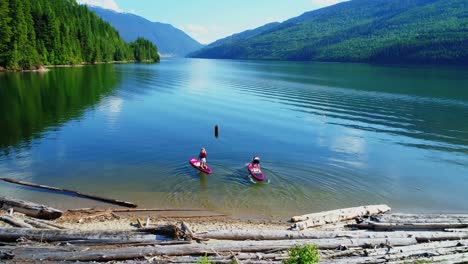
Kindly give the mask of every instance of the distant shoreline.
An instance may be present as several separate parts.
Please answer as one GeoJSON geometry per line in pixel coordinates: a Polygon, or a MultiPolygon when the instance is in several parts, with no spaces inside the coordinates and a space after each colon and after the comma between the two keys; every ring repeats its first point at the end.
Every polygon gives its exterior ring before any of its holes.
{"type": "Polygon", "coordinates": [[[132,60],[130,61],[117,61],[99,62],[87,63],[89,62],[84,62],[77,64],[66,64],[48,65],[44,65],[36,66],[32,69],[14,70],[4,68],[0,66],[0,72],[14,73],[29,72],[46,72],[50,71],[51,68],[62,68],[83,67],[89,65],[110,64],[120,64],[141,63],[159,63],[154,61],[146,60],[140,61],[132,60]]]}

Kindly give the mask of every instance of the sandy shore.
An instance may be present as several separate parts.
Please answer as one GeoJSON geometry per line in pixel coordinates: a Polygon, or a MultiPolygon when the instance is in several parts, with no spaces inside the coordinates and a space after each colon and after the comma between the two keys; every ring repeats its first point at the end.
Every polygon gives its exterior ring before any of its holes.
{"type": "MultiPolygon", "coordinates": [[[[172,224],[183,221],[190,225],[195,232],[202,232],[216,230],[286,230],[291,225],[286,221],[252,219],[254,220],[238,219],[227,216],[205,217],[164,217],[157,213],[148,212],[140,213],[124,213],[94,212],[90,211],[84,212],[72,212],[66,211],[62,217],[52,222],[67,228],[77,230],[123,230],[136,229],[138,225],[138,218],[143,224],[149,219],[150,225],[157,225],[172,224]]],[[[14,217],[22,219],[24,214],[14,213],[14,217]]],[[[0,221],[0,227],[11,227],[10,225],[0,221]]],[[[0,211],[0,215],[7,213],[4,211],[0,211]]]]}

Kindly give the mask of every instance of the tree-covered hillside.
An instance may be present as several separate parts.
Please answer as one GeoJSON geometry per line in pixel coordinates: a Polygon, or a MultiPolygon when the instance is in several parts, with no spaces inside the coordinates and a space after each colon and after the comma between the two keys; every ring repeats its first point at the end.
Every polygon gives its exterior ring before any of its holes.
{"type": "Polygon", "coordinates": [[[0,0],[0,67],[12,70],[21,70],[34,68],[41,65],[73,64],[130,60],[143,60],[158,61],[160,56],[156,53],[144,53],[145,56],[133,57],[140,42],[128,44],[123,41],[116,30],[99,18],[85,6],[77,4],[75,0],[0,0]]]}
{"type": "Polygon", "coordinates": [[[227,37],[218,40],[212,43],[205,47],[206,48],[212,48],[214,47],[223,45],[233,43],[251,38],[267,31],[275,27],[281,23],[278,22],[271,22],[273,23],[269,23],[257,28],[244,31],[240,33],[237,33],[227,37]]]}
{"type": "Polygon", "coordinates": [[[206,58],[255,59],[302,60],[394,63],[449,63],[468,64],[468,1],[464,0],[353,0],[310,12],[286,21],[269,30],[251,38],[204,49],[194,53],[191,57],[206,58]]]}

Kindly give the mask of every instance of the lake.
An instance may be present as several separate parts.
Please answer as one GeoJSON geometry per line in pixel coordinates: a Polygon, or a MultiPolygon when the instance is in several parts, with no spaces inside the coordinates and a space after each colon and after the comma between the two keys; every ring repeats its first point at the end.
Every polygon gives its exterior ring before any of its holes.
{"type": "MultiPolygon", "coordinates": [[[[143,208],[203,208],[240,217],[272,218],[359,205],[387,203],[397,212],[468,212],[468,69],[459,67],[405,66],[380,66],[361,64],[239,61],[184,59],[167,59],[158,64],[137,64],[103,65],[69,68],[56,68],[46,73],[0,73],[0,176],[71,189],[136,202],[143,208]],[[208,163],[215,172],[209,176],[194,170],[188,163],[189,158],[197,156],[202,146],[207,149],[208,163]],[[268,181],[257,183],[248,177],[246,165],[254,155],[259,155],[268,181]],[[219,138],[214,135],[214,126],[219,125],[219,138]]],[[[48,204],[60,208],[73,208],[108,205],[83,199],[20,187],[0,182],[0,194],[48,204]]]]}

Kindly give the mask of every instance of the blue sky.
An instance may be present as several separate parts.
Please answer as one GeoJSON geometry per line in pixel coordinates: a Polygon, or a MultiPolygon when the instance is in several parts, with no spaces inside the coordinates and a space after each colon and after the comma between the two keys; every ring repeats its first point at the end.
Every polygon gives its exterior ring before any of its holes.
{"type": "Polygon", "coordinates": [[[77,0],[80,2],[103,7],[121,12],[133,13],[152,21],[167,23],[171,24],[181,29],[198,41],[205,44],[210,43],[220,38],[249,29],[257,27],[270,22],[276,21],[280,22],[308,11],[337,3],[344,0],[77,0]]]}

